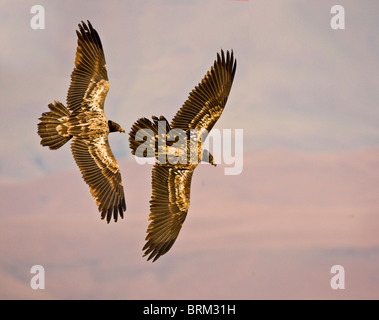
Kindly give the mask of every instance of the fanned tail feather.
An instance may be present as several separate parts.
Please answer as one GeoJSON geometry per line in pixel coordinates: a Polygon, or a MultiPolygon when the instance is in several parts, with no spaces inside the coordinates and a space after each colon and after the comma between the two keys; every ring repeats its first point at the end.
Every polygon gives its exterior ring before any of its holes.
{"type": "Polygon", "coordinates": [[[158,138],[166,139],[166,135],[171,129],[169,124],[165,117],[161,116],[158,118],[153,116],[151,121],[146,118],[141,118],[136,121],[131,128],[129,134],[129,138],[130,146],[132,154],[138,157],[157,157],[158,143],[158,138]],[[163,134],[163,136],[159,137],[159,133],[163,134]]]}
{"type": "Polygon", "coordinates": [[[41,138],[41,146],[47,146],[53,150],[58,149],[71,139],[72,137],[68,132],[68,128],[66,124],[70,116],[69,110],[61,103],[55,100],[54,103],[50,103],[48,106],[50,110],[49,112],[44,112],[39,119],[41,121],[38,125],[38,133],[41,138]]]}

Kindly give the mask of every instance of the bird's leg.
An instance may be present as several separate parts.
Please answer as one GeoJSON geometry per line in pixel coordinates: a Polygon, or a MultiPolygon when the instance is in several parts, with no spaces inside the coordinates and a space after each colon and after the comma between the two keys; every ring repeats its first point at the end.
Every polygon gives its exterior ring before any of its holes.
{"type": "Polygon", "coordinates": [[[214,158],[212,154],[206,149],[204,149],[203,152],[202,157],[202,161],[207,162],[216,167],[218,165],[214,162],[214,158]]]}

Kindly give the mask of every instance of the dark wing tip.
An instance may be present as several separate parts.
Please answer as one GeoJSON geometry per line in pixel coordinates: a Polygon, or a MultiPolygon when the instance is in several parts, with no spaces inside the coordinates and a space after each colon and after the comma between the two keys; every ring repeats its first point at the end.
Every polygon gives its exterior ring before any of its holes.
{"type": "Polygon", "coordinates": [[[144,251],[143,257],[144,257],[148,256],[147,261],[153,260],[151,261],[154,262],[162,255],[166,253],[166,252],[161,251],[161,246],[153,243],[150,239],[149,241],[149,235],[145,237],[146,242],[142,250],[143,251],[144,251]]]}
{"type": "MultiPolygon", "coordinates": [[[[90,30],[94,30],[94,28],[92,26],[91,22],[88,20],[87,19],[87,23],[90,29],[90,30]]],[[[82,21],[82,23],[83,23],[83,22],[82,21]]]]}
{"type": "Polygon", "coordinates": [[[101,50],[103,49],[99,34],[97,32],[95,28],[94,28],[89,20],[87,20],[87,23],[81,20],[81,24],[78,24],[79,30],[76,31],[78,38],[84,41],[91,41],[97,44],[101,50]]]}
{"type": "Polygon", "coordinates": [[[163,254],[159,254],[161,253],[155,251],[154,249],[152,253],[151,251],[152,249],[149,250],[145,250],[147,251],[143,254],[143,257],[147,257],[145,256],[149,255],[147,259],[147,261],[153,260],[150,262],[154,262],[163,254]]]}
{"type": "Polygon", "coordinates": [[[122,220],[124,217],[124,211],[126,211],[126,205],[125,198],[121,198],[123,199],[119,202],[119,204],[112,207],[106,208],[101,211],[101,218],[102,220],[106,219],[108,225],[111,221],[113,216],[114,223],[115,222],[117,222],[119,216],[122,220]]]}
{"type": "MultiPolygon", "coordinates": [[[[142,250],[145,251],[143,255],[143,257],[144,257],[148,256],[147,261],[153,260],[151,261],[154,262],[162,256],[166,254],[172,247],[176,240],[176,238],[168,241],[163,241],[162,243],[156,244],[152,243],[149,241],[147,241],[142,250]]],[[[147,237],[146,240],[148,239],[147,237]]]]}
{"type": "Polygon", "coordinates": [[[236,60],[234,56],[234,52],[233,49],[229,50],[226,50],[226,55],[223,49],[221,49],[220,53],[217,53],[217,58],[215,62],[218,62],[216,63],[227,65],[235,63],[236,60]]]}
{"type": "Polygon", "coordinates": [[[226,51],[226,56],[223,49],[221,49],[221,54],[217,52],[217,58],[214,63],[214,67],[215,69],[217,65],[221,65],[225,67],[228,72],[230,73],[232,81],[233,81],[236,70],[237,65],[237,61],[235,57],[234,56],[234,52],[232,48],[229,52],[229,50],[226,51]]]}

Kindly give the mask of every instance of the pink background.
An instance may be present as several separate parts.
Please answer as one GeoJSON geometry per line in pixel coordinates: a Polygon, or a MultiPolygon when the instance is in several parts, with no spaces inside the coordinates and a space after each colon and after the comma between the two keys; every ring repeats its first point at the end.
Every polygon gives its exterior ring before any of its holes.
{"type": "Polygon", "coordinates": [[[0,299],[379,299],[379,151],[378,64],[379,50],[377,37],[379,4],[375,1],[338,1],[346,10],[346,30],[335,31],[330,26],[332,1],[255,1],[241,2],[225,0],[148,1],[90,1],[75,2],[41,1],[46,13],[46,30],[32,30],[30,25],[32,1],[3,1],[0,20],[1,62],[0,85],[2,99],[0,125],[0,299]],[[238,61],[236,77],[226,109],[216,127],[220,129],[244,129],[244,169],[240,176],[224,176],[224,166],[199,165],[193,176],[189,214],[177,241],[171,250],[153,264],[142,257],[151,193],[151,165],[137,165],[130,153],[126,134],[111,134],[110,143],[121,168],[127,200],[126,219],[108,225],[102,220],[67,146],[53,152],[40,146],[36,131],[39,116],[53,100],[65,101],[76,50],[76,29],[79,22],[88,18],[99,32],[105,50],[110,86],[105,106],[106,115],[127,130],[138,117],[163,114],[170,120],[212,64],[219,49],[233,49],[238,61]],[[38,264],[45,267],[45,290],[32,290],[30,268],[38,264]],[[345,290],[331,290],[332,265],[342,265],[345,269],[345,290]]]}

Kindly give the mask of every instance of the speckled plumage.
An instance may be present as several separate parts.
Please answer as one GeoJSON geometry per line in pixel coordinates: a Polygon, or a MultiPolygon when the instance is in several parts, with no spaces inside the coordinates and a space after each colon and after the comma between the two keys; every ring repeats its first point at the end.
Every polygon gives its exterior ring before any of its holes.
{"type": "Polygon", "coordinates": [[[165,162],[160,161],[158,127],[159,120],[163,123],[167,132],[173,129],[179,129],[185,132],[185,136],[189,137],[193,132],[196,136],[194,141],[200,141],[204,140],[221,115],[227,101],[233,81],[236,69],[236,62],[232,52],[227,51],[226,57],[222,50],[221,54],[217,54],[217,60],[201,81],[190,94],[188,98],[176,114],[170,124],[162,115],[159,119],[153,116],[153,121],[143,117],[134,123],[129,134],[130,147],[136,156],[146,156],[146,154],[139,154],[135,151],[148,140],[155,151],[150,154],[159,160],[154,164],[152,171],[152,195],[150,205],[149,225],[147,231],[146,242],[144,248],[144,256],[148,255],[148,260],[152,259],[155,261],[170,250],[177,238],[187,215],[190,204],[190,194],[192,175],[204,152],[208,155],[211,163],[213,158],[207,151],[195,146],[191,145],[190,140],[185,144],[184,152],[187,159],[186,163],[180,162],[174,164],[167,162],[166,156],[173,155],[181,155],[183,150],[175,150],[175,143],[168,142],[163,148],[165,162]],[[135,139],[139,130],[141,136],[146,135],[146,140],[135,139]]]}
{"type": "Polygon", "coordinates": [[[88,24],[82,22],[79,26],[79,31],[76,31],[78,38],[78,43],[75,60],[75,67],[71,75],[71,82],[67,96],[67,108],[59,101],[49,104],[50,111],[42,114],[38,128],[38,133],[41,138],[41,144],[52,149],[58,149],[72,138],[71,149],[72,153],[85,181],[88,185],[91,193],[101,214],[102,219],[106,219],[108,224],[113,217],[116,222],[119,216],[123,219],[123,214],[126,209],[126,204],[119,166],[111,150],[108,139],[108,133],[117,131],[125,132],[119,125],[107,119],[104,113],[104,103],[109,87],[105,58],[100,38],[97,32],[88,20],[88,24]]]}

